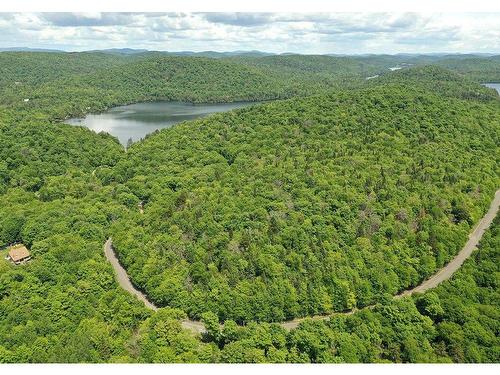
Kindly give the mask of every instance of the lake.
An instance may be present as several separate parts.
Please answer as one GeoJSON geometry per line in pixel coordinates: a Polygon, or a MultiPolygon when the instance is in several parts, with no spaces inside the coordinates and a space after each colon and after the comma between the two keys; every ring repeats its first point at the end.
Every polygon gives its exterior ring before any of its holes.
{"type": "Polygon", "coordinates": [[[495,89],[500,95],[500,83],[485,83],[484,86],[495,89]]]}
{"type": "Polygon", "coordinates": [[[222,112],[257,104],[259,102],[243,102],[212,104],[195,104],[179,102],[151,102],[147,103],[139,103],[130,105],[115,107],[103,113],[97,114],[89,114],[84,118],[74,118],[64,121],[68,124],[78,126],[84,126],[96,132],[104,131],[118,138],[121,144],[125,146],[130,138],[135,142],[158,129],[167,128],[183,121],[199,118],[217,112],[222,112]]]}

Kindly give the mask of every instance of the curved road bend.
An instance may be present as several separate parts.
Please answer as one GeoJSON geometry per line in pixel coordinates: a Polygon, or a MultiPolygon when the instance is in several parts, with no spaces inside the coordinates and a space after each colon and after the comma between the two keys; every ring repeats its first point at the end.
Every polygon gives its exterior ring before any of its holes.
{"type": "Polygon", "coordinates": [[[460,251],[449,263],[428,279],[424,281],[419,285],[412,289],[407,290],[394,297],[396,298],[400,298],[411,295],[415,293],[422,293],[428,290],[436,287],[442,282],[450,278],[454,272],[458,270],[464,262],[473,252],[475,250],[483,235],[495,218],[499,208],[500,202],[500,190],[497,190],[494,198],[490,205],[490,208],[479,222],[475,228],[469,235],[469,239],[460,251]]]}
{"type": "MultiPolygon", "coordinates": [[[[435,274],[414,288],[405,291],[393,297],[397,299],[417,293],[422,293],[437,286],[442,282],[450,278],[454,272],[458,270],[466,259],[470,256],[477,246],[484,233],[494,219],[498,211],[500,204],[500,190],[497,190],[488,211],[479,222],[475,228],[471,233],[467,242],[458,254],[446,265],[435,274]]],[[[113,267],[115,271],[119,285],[128,292],[136,296],[140,300],[149,308],[156,311],[158,308],[148,300],[146,296],[132,285],[125,270],[119,262],[113,249],[111,238],[109,238],[104,245],[104,250],[106,257],[113,267]]],[[[282,327],[288,330],[296,328],[303,320],[329,320],[330,314],[310,317],[300,318],[280,323],[282,327]]],[[[205,332],[205,326],[200,321],[186,320],[181,321],[182,327],[197,333],[205,332]]],[[[354,313],[357,309],[351,311],[342,313],[334,313],[348,315],[354,313]]],[[[369,308],[374,306],[368,306],[364,308],[369,308]]]]}
{"type": "Polygon", "coordinates": [[[104,246],[104,252],[107,259],[111,264],[115,272],[117,280],[120,286],[125,290],[130,293],[134,295],[141,301],[145,304],[147,308],[151,309],[156,311],[158,308],[151,302],[147,298],[142,292],[135,288],[131,282],[125,269],[121,266],[112,246],[111,238],[108,238],[104,246]]]}
{"type": "MultiPolygon", "coordinates": [[[[126,271],[120,263],[114,251],[111,238],[108,238],[104,246],[104,252],[107,259],[111,264],[114,270],[119,285],[125,290],[136,297],[145,304],[146,307],[155,311],[159,308],[153,304],[143,293],[134,287],[130,280],[126,271]]],[[[184,320],[181,323],[182,327],[198,333],[204,332],[205,330],[204,324],[198,321],[184,320]]]]}

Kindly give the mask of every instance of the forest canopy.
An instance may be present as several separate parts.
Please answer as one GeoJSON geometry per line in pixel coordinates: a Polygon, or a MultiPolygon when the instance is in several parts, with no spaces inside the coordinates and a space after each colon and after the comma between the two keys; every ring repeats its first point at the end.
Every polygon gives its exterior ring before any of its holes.
{"type": "Polygon", "coordinates": [[[499,221],[484,237],[480,249],[450,281],[423,295],[394,301],[391,296],[422,281],[449,261],[461,248],[499,186],[500,102],[496,92],[476,84],[482,80],[500,81],[497,58],[372,56],[368,57],[288,56],[207,58],[144,53],[132,56],[95,53],[1,53],[0,65],[0,362],[498,362],[498,279],[499,221]],[[270,99],[274,101],[189,122],[152,134],[125,151],[114,136],[60,123],[69,116],[104,110],[113,105],[158,99],[206,102],[270,99]],[[161,308],[155,313],[119,287],[103,253],[103,243],[110,237],[133,283],[161,308]],[[275,323],[296,317],[343,312],[378,303],[351,315],[335,315],[325,321],[307,320],[290,332],[275,323]],[[15,266],[4,259],[9,244],[24,243],[34,258],[24,266],[15,266]],[[182,318],[202,319],[208,332],[200,336],[182,328],[182,318]],[[417,66],[390,73],[387,68],[406,62],[417,66]]]}
{"type": "Polygon", "coordinates": [[[447,263],[460,249],[472,227],[482,215],[499,184],[499,118],[498,96],[491,90],[482,88],[440,68],[429,67],[408,70],[369,88],[269,103],[182,124],[160,132],[133,146],[113,170],[113,177],[130,204],[131,213],[113,224],[113,240],[121,260],[129,271],[133,281],[159,305],[179,307],[198,320],[206,309],[216,314],[220,320],[232,319],[239,323],[254,321],[280,321],[296,317],[344,311],[365,306],[417,284],[447,263]],[[140,200],[144,203],[145,215],[140,215],[135,207],[140,200]]]}

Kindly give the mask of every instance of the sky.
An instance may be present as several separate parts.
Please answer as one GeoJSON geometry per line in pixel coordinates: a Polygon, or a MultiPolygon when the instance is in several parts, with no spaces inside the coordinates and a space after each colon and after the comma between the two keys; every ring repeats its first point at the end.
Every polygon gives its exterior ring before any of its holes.
{"type": "Polygon", "coordinates": [[[500,53],[500,13],[248,13],[0,13],[0,48],[19,47],[61,49],[68,51],[76,51],[115,48],[131,48],[168,51],[220,51],[255,50],[276,53],[329,54],[402,53],[434,53],[438,52],[457,53],[500,53]]]}

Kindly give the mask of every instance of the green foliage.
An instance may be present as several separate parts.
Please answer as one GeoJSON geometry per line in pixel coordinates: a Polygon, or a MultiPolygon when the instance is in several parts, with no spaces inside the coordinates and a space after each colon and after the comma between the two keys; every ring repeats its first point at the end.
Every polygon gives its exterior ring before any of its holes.
{"type": "Polygon", "coordinates": [[[140,329],[138,335],[138,348],[140,351],[140,360],[149,363],[172,363],[176,362],[185,363],[215,362],[218,357],[218,350],[216,346],[201,343],[192,333],[183,330],[179,320],[185,316],[181,310],[161,309],[151,317],[145,320],[140,329]]]}
{"type": "Polygon", "coordinates": [[[124,61],[122,56],[117,63],[113,61],[102,62],[101,68],[86,65],[85,58],[81,57],[80,63],[84,68],[80,74],[58,73],[51,72],[58,78],[49,80],[27,80],[27,84],[15,84],[17,75],[7,72],[4,86],[0,81],[0,106],[16,110],[16,116],[22,119],[39,117],[51,120],[61,120],[86,113],[102,111],[114,105],[145,101],[172,100],[195,102],[211,102],[256,101],[290,97],[299,94],[305,95],[334,86],[337,75],[333,74],[328,80],[316,75],[302,75],[289,72],[253,66],[232,60],[195,57],[165,56],[153,54],[124,61]]]}
{"type": "Polygon", "coordinates": [[[122,64],[131,59],[125,57],[101,53],[49,53],[39,52],[35,53],[29,52],[0,52],[0,87],[10,87],[32,85],[48,82],[62,77],[71,75],[95,72],[102,69],[111,67],[122,64]]]}
{"type": "Polygon", "coordinates": [[[221,351],[221,359],[225,362],[250,362],[257,360],[276,363],[284,361],[296,363],[311,362],[315,363],[398,362],[468,362],[497,363],[500,346],[498,335],[499,294],[500,220],[498,215],[490,230],[484,236],[479,249],[450,280],[446,281],[434,290],[411,298],[388,301],[350,315],[334,316],[327,321],[305,320],[298,328],[288,332],[275,325],[250,323],[247,327],[235,327],[233,321],[227,321],[221,331],[231,332],[224,341],[217,341],[221,351]]]}
{"type": "Polygon", "coordinates": [[[367,89],[274,102],[213,116],[164,130],[131,147],[126,157],[117,163],[112,180],[120,183],[145,201],[145,215],[139,215],[135,207],[113,225],[113,239],[122,261],[134,281],[159,305],[181,308],[196,320],[207,310],[217,314],[220,320],[232,319],[238,323],[253,321],[280,321],[296,317],[343,311],[366,306],[417,284],[448,262],[462,246],[474,223],[481,217],[500,181],[498,171],[500,111],[497,98],[490,91],[438,67],[408,69],[367,89]]]}
{"type": "Polygon", "coordinates": [[[88,173],[101,166],[112,166],[123,156],[123,149],[115,139],[106,134],[96,134],[84,128],[59,125],[34,121],[26,123],[13,123],[9,126],[0,126],[0,142],[2,146],[0,150],[0,180],[0,187],[3,183],[5,189],[9,187],[21,187],[30,191],[37,191],[42,189],[41,193],[45,199],[52,199],[61,198],[66,194],[82,196],[90,189],[90,176],[84,176],[82,172],[88,173]],[[68,191],[68,184],[72,185],[74,192],[68,191]],[[76,185],[79,178],[80,186],[76,185]],[[60,176],[52,179],[51,176],[60,176]]]}
{"type": "Polygon", "coordinates": [[[127,346],[133,331],[150,314],[139,302],[115,285],[111,266],[103,261],[102,247],[107,220],[105,212],[111,212],[119,208],[105,198],[107,194],[91,194],[81,199],[67,198],[45,202],[38,200],[34,194],[22,194],[13,190],[0,197],[0,212],[3,243],[24,242],[30,249],[34,259],[24,266],[13,266],[2,259],[0,270],[0,360],[10,362],[108,362],[118,358],[133,360],[127,346]],[[7,222],[16,224],[6,226],[7,222]],[[103,198],[107,203],[98,201],[103,198]]]}
{"type": "MultiPolygon", "coordinates": [[[[460,76],[435,67],[414,68],[364,83],[365,76],[380,73],[407,58],[391,56],[366,57],[284,56],[211,59],[146,54],[128,56],[93,53],[58,54],[0,53],[0,363],[37,362],[362,362],[498,362],[498,280],[499,220],[474,256],[453,279],[422,297],[390,302],[388,296],[414,285],[444,265],[460,248],[498,186],[499,97],[460,76]],[[159,99],[205,102],[291,98],[188,123],[157,133],[125,151],[113,137],[55,122],[69,116],[103,110],[112,105],[159,99]],[[153,313],[118,286],[101,248],[110,234],[133,281],[163,308],[153,313]],[[374,308],[324,321],[307,320],[291,333],[271,321],[359,308],[378,300],[387,301],[374,308]],[[17,267],[4,260],[6,244],[24,242],[34,256],[31,262],[17,267]],[[181,320],[188,316],[204,319],[208,333],[199,336],[182,328],[181,320]],[[332,93],[338,87],[359,89],[332,93]],[[138,202],[144,202],[144,215],[138,212],[138,202]]],[[[496,59],[428,59],[412,60],[415,65],[438,61],[475,80],[496,77],[496,59]]]]}

